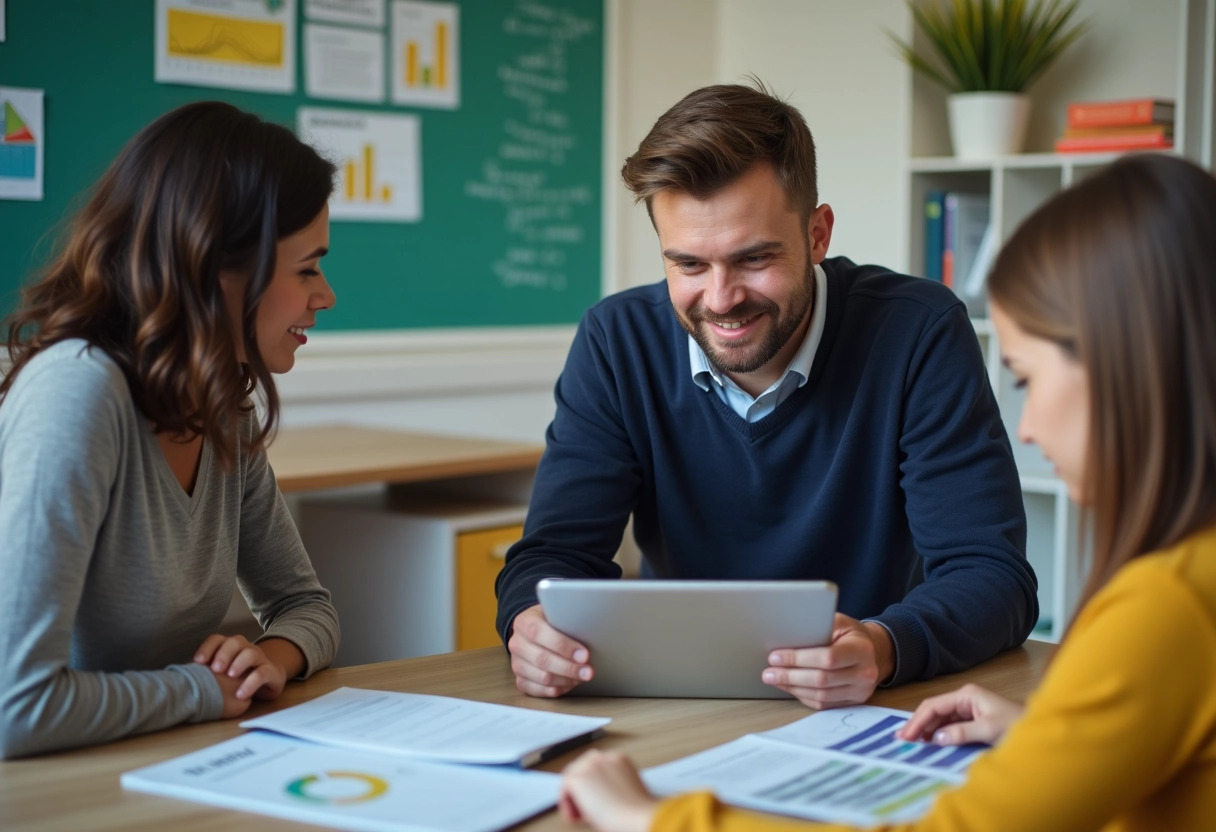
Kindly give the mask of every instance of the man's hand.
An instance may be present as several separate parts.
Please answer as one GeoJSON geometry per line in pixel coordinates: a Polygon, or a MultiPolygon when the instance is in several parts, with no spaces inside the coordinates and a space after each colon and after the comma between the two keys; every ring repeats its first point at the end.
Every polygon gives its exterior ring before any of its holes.
{"type": "Polygon", "coordinates": [[[508,646],[517,689],[528,695],[540,697],[557,697],[563,695],[581,682],[590,680],[595,673],[589,663],[589,652],[586,647],[561,633],[547,622],[540,605],[535,605],[517,614],[513,622],[512,633],[508,646]]]}
{"type": "Polygon", "coordinates": [[[897,733],[905,740],[929,740],[940,745],[957,745],[972,742],[996,743],[1025,710],[1022,706],[974,684],[968,684],[952,692],[929,698],[922,702],[908,721],[897,733]]]}
{"type": "Polygon", "coordinates": [[[569,822],[583,821],[599,832],[646,832],[650,827],[659,802],[647,789],[633,763],[621,753],[589,750],[564,770],[559,800],[559,810],[563,818],[569,822]]]}
{"type": "Polygon", "coordinates": [[[762,674],[763,681],[791,694],[808,707],[820,709],[864,703],[870,698],[878,684],[894,672],[894,647],[887,629],[874,622],[862,622],[837,612],[834,621],[834,629],[831,644],[821,647],[773,650],[769,657],[770,666],[762,674]]]}

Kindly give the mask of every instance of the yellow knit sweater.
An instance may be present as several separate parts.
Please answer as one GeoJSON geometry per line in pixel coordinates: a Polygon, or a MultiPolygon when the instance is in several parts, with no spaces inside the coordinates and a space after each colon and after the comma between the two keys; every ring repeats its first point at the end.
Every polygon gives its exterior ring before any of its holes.
{"type": "MultiPolygon", "coordinates": [[[[998,745],[971,767],[966,784],[939,797],[928,815],[914,824],[883,829],[974,832],[1005,830],[1028,832],[1099,830],[1106,832],[1216,830],[1216,527],[1196,534],[1170,549],[1138,558],[1122,568],[1082,611],[1023,716],[998,745]]],[[[654,832],[766,831],[833,828],[734,809],[717,803],[711,795],[696,793],[663,802],[654,822],[654,832]]]]}

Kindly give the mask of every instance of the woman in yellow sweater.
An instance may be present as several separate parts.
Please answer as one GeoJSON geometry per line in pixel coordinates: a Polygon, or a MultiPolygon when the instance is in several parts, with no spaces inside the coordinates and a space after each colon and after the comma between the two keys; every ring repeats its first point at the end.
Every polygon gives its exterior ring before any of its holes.
{"type": "MultiPolygon", "coordinates": [[[[907,828],[922,830],[1216,830],[1216,367],[1216,178],[1176,156],[1145,155],[1125,158],[1052,199],[1025,221],[1000,253],[990,279],[991,312],[1005,362],[1027,394],[1018,439],[1039,444],[1091,521],[1093,556],[1083,604],[1036,694],[1024,709],[974,685],[926,700],[902,730],[903,738],[950,743],[983,740],[997,745],[972,766],[965,785],[940,797],[926,817],[907,828]]],[[[567,768],[561,811],[602,831],[796,829],[808,824],[732,809],[707,794],[691,794],[660,802],[650,795],[626,757],[591,751],[567,768]]]]}

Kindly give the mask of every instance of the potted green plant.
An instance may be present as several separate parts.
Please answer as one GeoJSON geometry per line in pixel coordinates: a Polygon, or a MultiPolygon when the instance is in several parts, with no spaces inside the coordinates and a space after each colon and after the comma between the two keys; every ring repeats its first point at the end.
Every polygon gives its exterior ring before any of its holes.
{"type": "Polygon", "coordinates": [[[906,1],[915,23],[933,50],[934,61],[921,55],[909,44],[888,32],[910,67],[947,90],[951,138],[957,157],[984,158],[1021,151],[1030,109],[1026,89],[1087,29],[1087,21],[1070,24],[1080,0],[933,0],[929,2],[906,1]]]}

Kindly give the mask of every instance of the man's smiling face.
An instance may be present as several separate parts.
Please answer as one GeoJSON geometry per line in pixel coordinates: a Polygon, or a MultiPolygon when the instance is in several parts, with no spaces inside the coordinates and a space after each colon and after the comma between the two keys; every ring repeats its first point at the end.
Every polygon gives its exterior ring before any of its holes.
{"type": "Polygon", "coordinates": [[[744,389],[756,395],[777,380],[799,348],[809,325],[814,299],[813,265],[824,258],[831,227],[831,208],[820,205],[805,224],[790,204],[771,166],[762,162],[703,200],[677,191],[663,191],[653,197],[651,208],[663,253],[670,299],[679,320],[716,367],[730,375],[744,389]]]}

